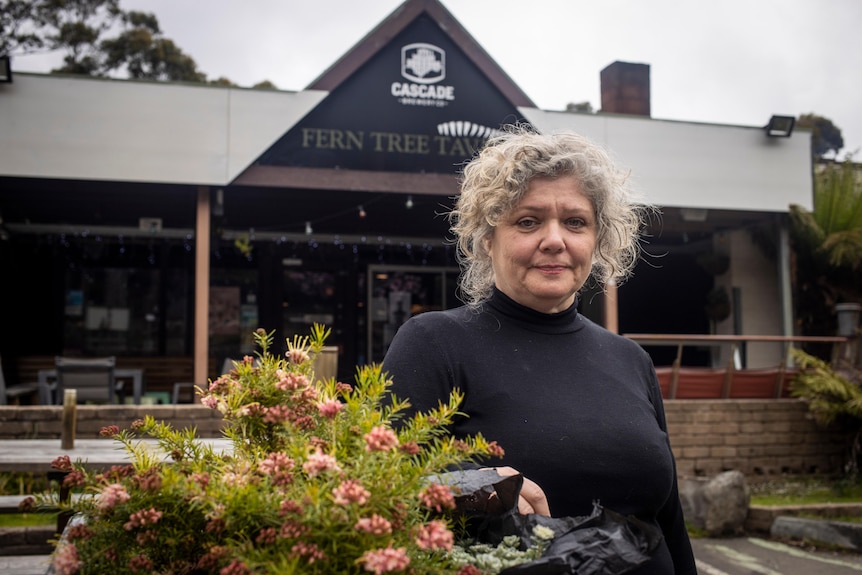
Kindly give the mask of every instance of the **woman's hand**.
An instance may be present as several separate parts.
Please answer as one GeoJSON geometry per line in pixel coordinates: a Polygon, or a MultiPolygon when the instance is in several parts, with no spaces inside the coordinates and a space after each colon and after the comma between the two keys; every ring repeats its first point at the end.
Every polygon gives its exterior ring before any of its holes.
{"type": "MultiPolygon", "coordinates": [[[[523,476],[523,485],[519,495],[518,509],[521,514],[538,514],[551,517],[547,498],[542,489],[534,482],[523,476]]],[[[498,467],[492,468],[501,476],[506,477],[520,474],[515,468],[508,467],[498,467]]]]}

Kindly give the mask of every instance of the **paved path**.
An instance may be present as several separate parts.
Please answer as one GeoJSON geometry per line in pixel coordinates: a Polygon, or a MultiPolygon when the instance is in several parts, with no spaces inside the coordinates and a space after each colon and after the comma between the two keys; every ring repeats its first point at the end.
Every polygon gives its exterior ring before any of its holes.
{"type": "Polygon", "coordinates": [[[765,539],[753,537],[741,537],[724,539],[692,539],[699,575],[862,575],[862,555],[848,552],[814,551],[765,539]]]}
{"type": "Polygon", "coordinates": [[[0,556],[0,572],[4,575],[45,575],[48,567],[49,556],[41,555],[35,556],[0,556]]]}
{"type": "MultiPolygon", "coordinates": [[[[697,562],[699,575],[862,575],[862,555],[844,552],[812,551],[755,537],[743,537],[723,539],[696,539],[692,541],[697,562]]],[[[0,557],[0,575],[45,575],[49,558],[44,556],[20,556],[0,557]]]]}

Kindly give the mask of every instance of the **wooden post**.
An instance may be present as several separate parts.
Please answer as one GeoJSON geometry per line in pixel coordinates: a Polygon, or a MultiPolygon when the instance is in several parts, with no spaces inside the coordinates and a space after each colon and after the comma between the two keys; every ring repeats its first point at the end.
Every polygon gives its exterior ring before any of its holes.
{"type": "Polygon", "coordinates": [[[65,450],[68,449],[74,449],[74,444],[76,432],[76,389],[64,389],[62,419],[61,442],[61,448],[65,450]]]}
{"type": "MultiPolygon", "coordinates": [[[[208,372],[209,304],[210,264],[210,232],[211,228],[210,201],[210,188],[202,185],[198,190],[195,241],[195,294],[194,299],[195,305],[194,328],[194,356],[193,383],[204,386],[208,380],[208,372]]],[[[195,401],[199,402],[200,398],[195,394],[195,401]]]]}
{"type": "Polygon", "coordinates": [[[619,333],[618,308],[618,290],[617,285],[614,279],[609,279],[605,286],[604,309],[604,327],[614,333],[619,333]]]}

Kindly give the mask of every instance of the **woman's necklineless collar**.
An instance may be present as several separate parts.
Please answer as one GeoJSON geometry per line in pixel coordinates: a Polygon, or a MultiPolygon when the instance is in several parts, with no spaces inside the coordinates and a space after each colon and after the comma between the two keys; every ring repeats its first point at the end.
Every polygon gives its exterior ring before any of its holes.
{"type": "Polygon", "coordinates": [[[486,302],[488,310],[507,318],[528,330],[543,333],[568,333],[578,330],[582,325],[577,309],[578,301],[577,296],[571,306],[563,311],[549,314],[541,312],[523,305],[517,302],[495,287],[492,294],[486,302]]]}

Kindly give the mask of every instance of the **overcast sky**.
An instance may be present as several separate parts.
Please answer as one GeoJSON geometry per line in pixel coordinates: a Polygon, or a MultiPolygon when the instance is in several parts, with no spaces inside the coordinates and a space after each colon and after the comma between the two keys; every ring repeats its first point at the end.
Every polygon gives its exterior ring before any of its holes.
{"type": "MultiPolygon", "coordinates": [[[[600,107],[599,72],[615,60],[650,64],[651,72],[652,114],[653,118],[749,126],[764,126],[772,114],[794,115],[813,112],[831,119],[844,133],[844,152],[860,151],[855,158],[862,161],[862,0],[441,0],[444,5],[524,92],[543,110],[562,110],[567,103],[589,101],[596,110],[600,107]]],[[[283,90],[302,90],[401,4],[402,0],[121,0],[121,7],[155,13],[165,35],[191,56],[209,78],[225,77],[244,87],[267,79],[283,90]]],[[[13,66],[22,71],[47,71],[51,67],[44,57],[16,57],[13,66]]]]}

